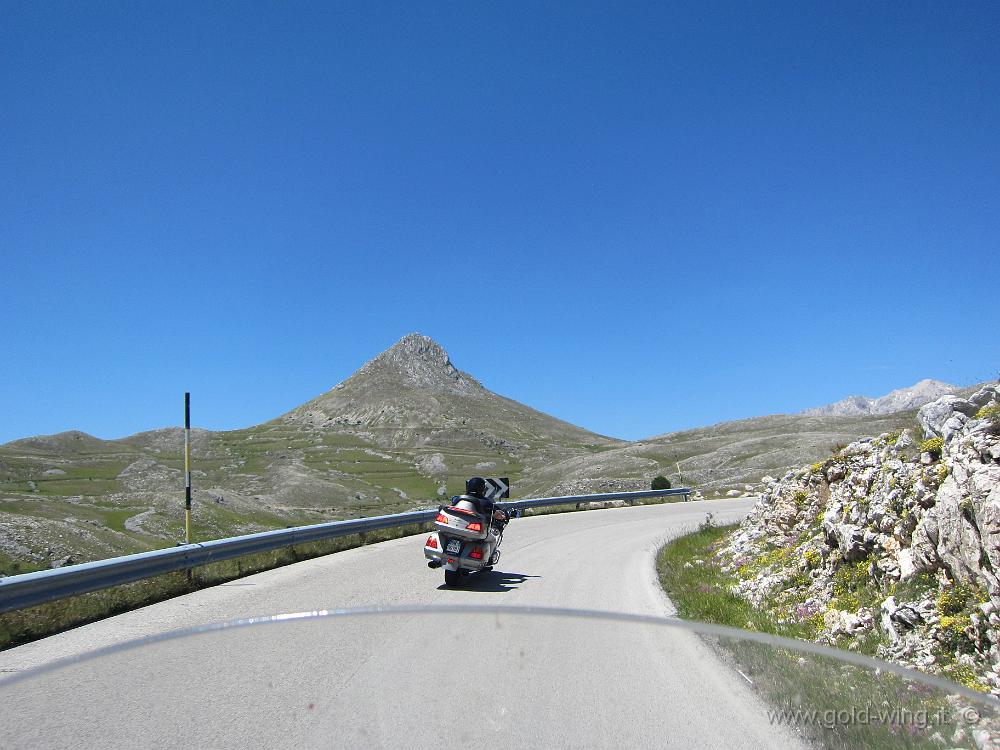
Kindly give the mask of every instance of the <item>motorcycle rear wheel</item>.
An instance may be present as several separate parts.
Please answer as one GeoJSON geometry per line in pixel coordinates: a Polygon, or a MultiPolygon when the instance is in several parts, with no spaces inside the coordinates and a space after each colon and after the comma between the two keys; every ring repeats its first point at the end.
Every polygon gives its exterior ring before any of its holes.
{"type": "Polygon", "coordinates": [[[459,571],[455,570],[445,570],[444,575],[445,580],[445,584],[449,586],[457,586],[459,582],[461,576],[459,571]]]}

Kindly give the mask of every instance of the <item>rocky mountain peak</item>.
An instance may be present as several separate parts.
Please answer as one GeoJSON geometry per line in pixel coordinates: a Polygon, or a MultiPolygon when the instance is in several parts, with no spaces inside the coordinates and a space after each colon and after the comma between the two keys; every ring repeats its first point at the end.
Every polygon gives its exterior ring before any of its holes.
{"type": "Polygon", "coordinates": [[[397,382],[409,388],[427,388],[466,392],[481,388],[480,384],[472,377],[454,367],[447,352],[439,344],[429,337],[418,333],[411,333],[364,365],[350,380],[375,381],[381,382],[390,381],[397,382]]]}
{"type": "Polygon", "coordinates": [[[439,344],[429,337],[418,333],[410,333],[388,349],[375,358],[374,362],[389,363],[406,366],[416,361],[422,362],[429,366],[435,366],[446,370],[449,368],[454,369],[447,353],[439,344]]]}
{"type": "Polygon", "coordinates": [[[959,390],[956,386],[932,379],[924,379],[909,387],[895,390],[886,395],[874,399],[861,396],[851,396],[832,404],[804,411],[802,414],[809,416],[863,416],[895,413],[920,407],[937,399],[946,394],[952,394],[959,390]]]}

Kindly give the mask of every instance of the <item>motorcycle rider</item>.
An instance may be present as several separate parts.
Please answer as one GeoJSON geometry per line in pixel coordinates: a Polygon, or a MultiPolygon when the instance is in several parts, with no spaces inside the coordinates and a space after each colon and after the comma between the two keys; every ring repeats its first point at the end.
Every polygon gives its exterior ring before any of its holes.
{"type": "Polygon", "coordinates": [[[486,494],[487,490],[487,486],[485,480],[481,477],[474,477],[467,480],[466,487],[466,495],[474,499],[479,509],[480,513],[492,518],[502,531],[509,520],[507,513],[497,507],[492,499],[488,498],[486,494]]]}

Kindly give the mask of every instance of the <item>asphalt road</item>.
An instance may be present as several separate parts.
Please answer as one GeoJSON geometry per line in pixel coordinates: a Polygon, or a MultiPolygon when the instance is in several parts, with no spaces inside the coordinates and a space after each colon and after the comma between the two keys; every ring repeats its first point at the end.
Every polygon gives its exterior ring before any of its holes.
{"type": "MultiPolygon", "coordinates": [[[[502,613],[469,615],[410,613],[312,619],[214,631],[114,653],[15,683],[0,679],[4,747],[303,747],[372,746],[465,747],[485,741],[495,747],[699,747],[756,748],[794,745],[795,737],[769,723],[764,707],[736,672],[721,662],[698,636],[666,628],[604,620],[502,613]]],[[[444,588],[442,572],[424,566],[421,536],[390,541],[292,565],[147,607],[0,653],[0,673],[7,676],[97,648],[189,627],[272,614],[377,606],[438,605],[544,606],[656,615],[674,613],[656,580],[653,557],[663,541],[693,528],[711,511],[719,521],[737,520],[751,508],[748,500],[661,505],[541,516],[515,520],[508,528],[495,572],[467,578],[459,589],[444,588]]]]}

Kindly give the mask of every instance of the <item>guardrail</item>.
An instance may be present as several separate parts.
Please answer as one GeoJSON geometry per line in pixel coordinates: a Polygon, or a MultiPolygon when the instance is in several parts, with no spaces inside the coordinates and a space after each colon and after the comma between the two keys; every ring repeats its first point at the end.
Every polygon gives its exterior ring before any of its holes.
{"type": "MultiPolygon", "coordinates": [[[[198,543],[8,577],[0,579],[0,613],[132,582],[150,577],[218,562],[246,555],[274,550],[298,544],[332,539],[376,530],[432,522],[437,510],[428,510],[308,525],[198,543]]],[[[500,507],[515,509],[681,495],[687,500],[691,491],[687,488],[540,498],[497,503],[500,507]]]]}

